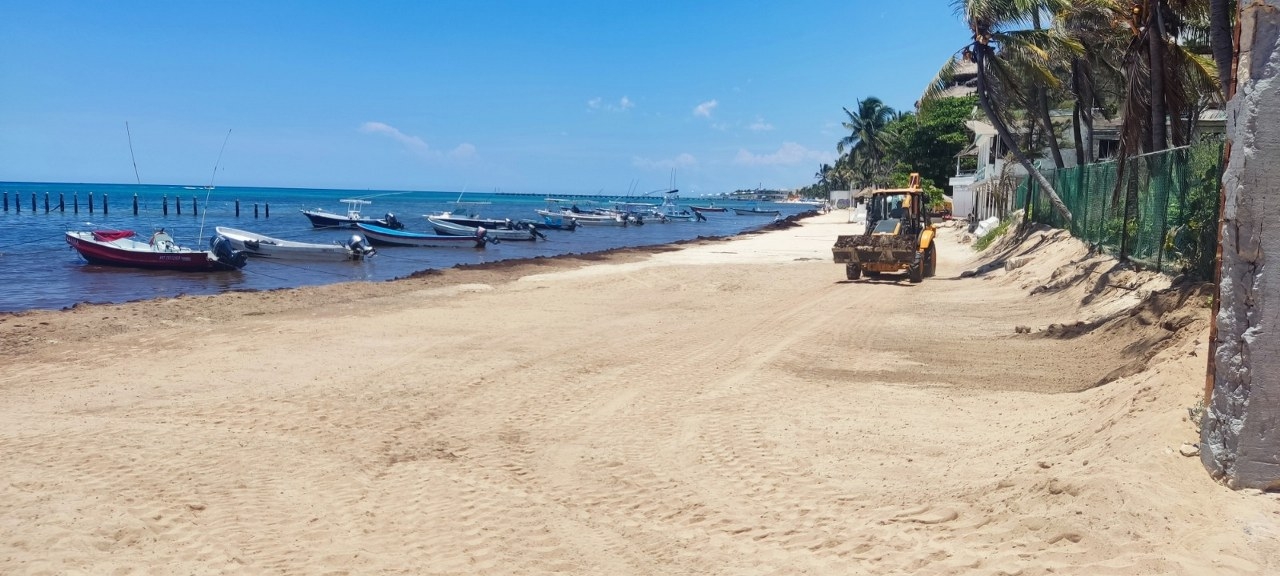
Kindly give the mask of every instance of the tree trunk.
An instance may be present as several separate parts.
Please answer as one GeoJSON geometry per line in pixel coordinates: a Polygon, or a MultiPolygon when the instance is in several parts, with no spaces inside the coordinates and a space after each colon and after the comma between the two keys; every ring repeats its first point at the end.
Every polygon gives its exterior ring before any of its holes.
{"type": "Polygon", "coordinates": [[[986,53],[990,48],[983,45],[975,45],[975,60],[977,67],[977,93],[980,106],[1002,140],[1008,143],[1010,151],[1027,171],[1030,177],[1034,178],[1040,186],[1041,190],[1048,196],[1051,205],[1056,213],[1063,218],[1067,227],[1071,226],[1072,214],[1050,183],[1031,162],[1019,146],[1001,117],[996,114],[992,108],[987,89],[985,66],[986,53]]]}
{"type": "MultiPolygon", "coordinates": [[[[1034,89],[1035,102],[1032,106],[1045,132],[1046,140],[1056,167],[1060,169],[1065,167],[1056,132],[1053,127],[1050,114],[1047,91],[1043,84],[1037,83],[1034,89]]],[[[1038,8],[1032,12],[1032,16],[1034,29],[1038,31],[1042,29],[1038,8]]]]}
{"type": "Polygon", "coordinates": [[[1162,12],[1163,0],[1149,2],[1150,9],[1147,32],[1149,66],[1150,76],[1151,148],[1145,152],[1163,151],[1169,145],[1166,126],[1167,118],[1164,91],[1164,36],[1162,12]]]}
{"type": "Polygon", "coordinates": [[[1086,164],[1083,138],[1081,126],[1081,107],[1078,101],[1073,104],[1072,127],[1072,133],[1075,144],[1076,167],[1081,167],[1086,164]]]}
{"type": "Polygon", "coordinates": [[[1085,143],[1082,137],[1082,102],[1086,101],[1083,91],[1083,85],[1080,79],[1079,58],[1073,58],[1071,68],[1071,86],[1074,99],[1072,122],[1072,133],[1075,145],[1076,166],[1082,166],[1086,164],[1085,143]]]}
{"type": "Polygon", "coordinates": [[[1065,167],[1059,143],[1057,139],[1056,132],[1053,128],[1052,122],[1049,111],[1047,92],[1043,86],[1037,86],[1035,89],[1036,97],[1035,112],[1045,132],[1045,136],[1053,159],[1056,167],[1061,169],[1065,167]]]}
{"type": "Polygon", "coordinates": [[[1236,0],[1210,0],[1210,44],[1217,70],[1225,101],[1226,87],[1230,82],[1232,55],[1234,49],[1231,16],[1236,4],[1236,0]]]}
{"type": "Polygon", "coordinates": [[[1280,97],[1280,82],[1275,81],[1280,64],[1280,0],[1253,1],[1241,9],[1239,55],[1235,91],[1228,105],[1227,143],[1232,150],[1223,179],[1224,198],[1219,239],[1220,260],[1215,337],[1210,343],[1212,388],[1201,425],[1201,460],[1211,474],[1233,488],[1280,489],[1280,393],[1280,339],[1273,336],[1280,325],[1280,267],[1269,262],[1270,257],[1280,257],[1280,234],[1266,232],[1277,220],[1274,183],[1280,176],[1280,149],[1273,144],[1280,138],[1280,107],[1273,105],[1280,97]]]}

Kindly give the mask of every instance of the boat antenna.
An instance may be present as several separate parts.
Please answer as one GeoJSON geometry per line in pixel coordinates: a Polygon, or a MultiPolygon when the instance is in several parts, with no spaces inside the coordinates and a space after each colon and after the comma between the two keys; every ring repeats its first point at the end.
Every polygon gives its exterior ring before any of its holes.
{"type": "Polygon", "coordinates": [[[139,176],[131,140],[131,134],[128,123],[126,120],[126,129],[128,141],[132,164],[135,171],[135,178],[138,185],[140,185],[140,178],[139,176]]]}
{"type": "Polygon", "coordinates": [[[203,231],[208,211],[208,204],[211,194],[219,165],[228,140],[231,133],[231,129],[229,129],[225,137],[219,152],[211,177],[210,182],[206,190],[205,209],[202,213],[201,218],[201,223],[199,233],[197,237],[198,239],[203,237],[203,231]]]}

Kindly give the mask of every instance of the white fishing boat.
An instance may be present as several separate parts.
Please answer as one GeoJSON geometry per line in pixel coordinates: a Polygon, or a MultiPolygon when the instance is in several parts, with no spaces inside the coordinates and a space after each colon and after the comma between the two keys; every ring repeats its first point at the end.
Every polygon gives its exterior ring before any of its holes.
{"type": "Polygon", "coordinates": [[[533,241],[545,237],[533,227],[521,227],[509,221],[494,221],[494,227],[485,225],[477,226],[472,226],[433,216],[427,216],[428,221],[437,234],[459,236],[468,236],[473,237],[479,235],[485,236],[491,239],[511,241],[533,241]]]}
{"type": "Polygon", "coordinates": [[[603,212],[595,210],[584,210],[578,207],[578,203],[572,200],[547,198],[548,207],[544,209],[535,209],[536,213],[548,219],[569,219],[575,221],[579,225],[625,226],[631,223],[625,214],[614,212],[603,212]],[[565,207],[566,202],[570,207],[565,207]]]}
{"type": "Polygon", "coordinates": [[[328,244],[303,242],[279,239],[248,231],[219,226],[215,228],[216,234],[229,242],[234,249],[243,251],[252,256],[268,258],[299,260],[360,260],[373,255],[376,250],[359,234],[355,234],[345,243],[333,242],[328,244]]]}
{"type": "Polygon", "coordinates": [[[661,221],[703,221],[706,219],[701,214],[693,210],[679,206],[675,201],[678,197],[678,191],[673,189],[664,193],[664,200],[662,204],[656,207],[655,214],[661,221]]]}
{"type": "Polygon", "coordinates": [[[360,206],[372,204],[368,199],[341,199],[340,201],[348,205],[346,216],[333,213],[320,208],[301,211],[316,228],[339,227],[354,227],[358,224],[367,224],[394,229],[400,229],[404,226],[395,219],[394,215],[388,213],[382,218],[373,218],[363,216],[360,210],[360,206]]]}
{"type": "Polygon", "coordinates": [[[736,215],[745,216],[763,216],[780,217],[780,210],[768,210],[762,209],[753,206],[751,209],[734,208],[732,209],[736,215]]]}

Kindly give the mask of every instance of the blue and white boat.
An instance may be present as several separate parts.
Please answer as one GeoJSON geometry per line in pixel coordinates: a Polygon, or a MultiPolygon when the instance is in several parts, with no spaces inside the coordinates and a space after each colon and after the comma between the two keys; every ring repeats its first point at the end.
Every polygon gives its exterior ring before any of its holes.
{"type": "Polygon", "coordinates": [[[496,240],[519,241],[533,241],[541,237],[545,239],[543,235],[530,226],[517,225],[509,220],[501,221],[489,219],[488,224],[479,223],[474,225],[465,224],[449,219],[432,216],[427,216],[428,221],[436,233],[444,235],[461,236],[482,236],[496,240]]]}
{"type": "Polygon", "coordinates": [[[461,247],[484,248],[489,241],[484,235],[466,236],[430,234],[398,230],[369,224],[359,223],[355,226],[364,233],[366,238],[373,244],[392,246],[427,247],[461,247]]]}

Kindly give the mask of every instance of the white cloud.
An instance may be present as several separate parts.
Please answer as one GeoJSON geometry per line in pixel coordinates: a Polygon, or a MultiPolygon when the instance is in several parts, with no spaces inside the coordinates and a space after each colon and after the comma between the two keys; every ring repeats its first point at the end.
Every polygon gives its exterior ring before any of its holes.
{"type": "Polygon", "coordinates": [[[758,155],[750,152],[745,149],[740,149],[734,159],[734,163],[738,164],[758,166],[781,165],[794,165],[812,162],[827,162],[831,161],[831,155],[825,152],[810,150],[794,142],[785,142],[776,152],[758,155]]]}
{"type": "Polygon", "coordinates": [[[419,137],[406,134],[394,127],[381,122],[366,122],[360,126],[359,131],[365,133],[383,135],[399,143],[409,152],[415,156],[425,159],[439,159],[446,156],[451,159],[459,160],[472,159],[476,157],[477,151],[474,145],[467,143],[461,144],[446,154],[430,148],[428,144],[419,137]]]}
{"type": "Polygon", "coordinates": [[[714,99],[701,103],[693,109],[693,113],[695,116],[710,117],[713,111],[718,105],[718,101],[714,99]]]}
{"type": "Polygon", "coordinates": [[[428,145],[421,138],[408,135],[393,127],[384,123],[378,122],[365,122],[360,128],[360,132],[385,135],[398,142],[413,154],[424,157],[429,156],[431,152],[428,145]]]}
{"type": "Polygon", "coordinates": [[[667,170],[673,168],[680,168],[689,167],[697,165],[697,159],[692,155],[688,153],[682,153],[673,158],[656,160],[639,157],[633,157],[632,164],[639,168],[667,170]]]}
{"type": "Polygon", "coordinates": [[[477,154],[476,147],[469,143],[462,143],[447,154],[449,158],[457,160],[465,160],[474,159],[477,154]]]}
{"type": "Polygon", "coordinates": [[[616,103],[612,102],[606,102],[600,97],[595,97],[588,100],[587,103],[588,108],[592,110],[603,110],[613,112],[623,112],[634,108],[635,103],[626,96],[622,96],[616,103]]]}
{"type": "Polygon", "coordinates": [[[757,132],[770,131],[774,129],[773,125],[766,122],[761,118],[757,118],[754,122],[747,126],[749,130],[757,132]]]}

